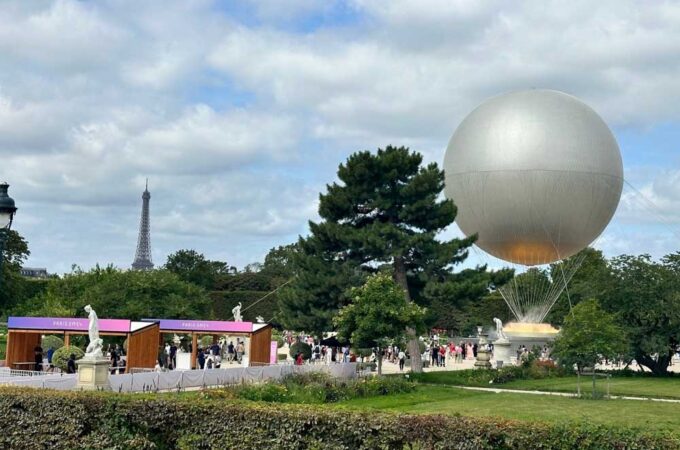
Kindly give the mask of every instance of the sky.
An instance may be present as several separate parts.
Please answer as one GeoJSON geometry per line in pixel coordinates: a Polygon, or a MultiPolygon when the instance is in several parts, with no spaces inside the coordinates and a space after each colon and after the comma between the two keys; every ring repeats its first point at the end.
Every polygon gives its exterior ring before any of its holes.
{"type": "MultiPolygon", "coordinates": [[[[364,0],[122,1],[24,0],[0,2],[0,179],[6,180],[19,209],[13,227],[29,240],[31,254],[26,266],[45,267],[52,273],[69,272],[74,263],[86,269],[98,263],[128,268],[134,258],[145,179],[149,178],[153,260],[159,266],[177,249],[189,248],[239,267],[262,259],[271,247],[287,244],[308,233],[308,220],[317,220],[318,194],[336,179],[337,167],[353,152],[400,144],[422,153],[427,161],[442,162],[448,139],[462,119],[481,102],[494,95],[519,89],[550,88],[573,94],[594,108],[611,128],[622,150],[626,182],[621,203],[610,226],[596,243],[607,255],[649,253],[657,257],[680,249],[680,2],[620,1],[525,2],[441,0],[364,0]]],[[[490,262],[479,252],[473,252],[469,263],[490,262]]],[[[454,224],[441,237],[460,235],[454,224]]]]}

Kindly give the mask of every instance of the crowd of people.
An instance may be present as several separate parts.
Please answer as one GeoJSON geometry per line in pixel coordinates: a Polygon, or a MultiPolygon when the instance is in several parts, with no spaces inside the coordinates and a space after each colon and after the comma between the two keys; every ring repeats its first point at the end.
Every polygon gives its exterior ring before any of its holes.
{"type": "MultiPolygon", "coordinates": [[[[226,339],[220,339],[205,347],[198,347],[196,358],[197,368],[202,370],[222,367],[223,363],[236,363],[241,364],[245,355],[245,342],[240,339],[227,341],[226,339]]],[[[191,352],[191,344],[185,349],[174,341],[169,341],[164,346],[160,346],[159,350],[158,359],[155,370],[158,371],[174,370],[178,368],[177,363],[177,357],[178,353],[191,352]]]]}

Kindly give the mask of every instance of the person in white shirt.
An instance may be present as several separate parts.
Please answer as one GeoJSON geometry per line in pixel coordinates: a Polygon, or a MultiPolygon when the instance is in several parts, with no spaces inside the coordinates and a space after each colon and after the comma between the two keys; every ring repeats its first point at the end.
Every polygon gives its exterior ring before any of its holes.
{"type": "Polygon", "coordinates": [[[403,371],[405,360],[405,356],[406,356],[403,350],[400,350],[398,354],[399,364],[400,371],[403,371]]]}

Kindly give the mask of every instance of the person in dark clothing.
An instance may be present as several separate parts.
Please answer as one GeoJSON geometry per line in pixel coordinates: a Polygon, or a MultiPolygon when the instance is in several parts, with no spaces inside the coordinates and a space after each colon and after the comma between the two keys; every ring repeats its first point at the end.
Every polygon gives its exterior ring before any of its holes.
{"type": "Polygon", "coordinates": [[[235,356],[235,348],[233,344],[234,343],[230,341],[227,348],[228,355],[227,356],[229,362],[231,362],[234,360],[235,356]]]}
{"type": "Polygon", "coordinates": [[[202,348],[199,348],[198,350],[197,361],[200,369],[204,369],[205,361],[205,356],[204,352],[202,348]]]}
{"type": "Polygon", "coordinates": [[[69,358],[68,362],[67,363],[67,373],[70,374],[74,374],[76,373],[76,369],[75,358],[76,360],[75,354],[72,353],[69,358]]]}
{"type": "Polygon", "coordinates": [[[47,354],[48,367],[50,371],[53,371],[54,367],[52,364],[52,358],[54,353],[54,349],[53,347],[49,347],[47,354]]]}
{"type": "Polygon", "coordinates": [[[115,374],[117,369],[120,358],[117,351],[117,348],[112,348],[110,352],[110,356],[111,374],[115,374]]]}
{"type": "Polygon", "coordinates": [[[473,346],[473,355],[476,359],[478,350],[478,345],[476,342],[473,346]]]}
{"type": "Polygon", "coordinates": [[[438,348],[433,344],[432,343],[431,354],[431,364],[433,367],[437,365],[438,357],[438,348]]]}
{"type": "Polygon", "coordinates": [[[158,364],[160,368],[165,368],[166,363],[165,350],[162,344],[159,346],[158,359],[158,364]]]}
{"type": "Polygon", "coordinates": [[[43,351],[42,347],[38,346],[37,345],[34,349],[34,363],[35,361],[34,370],[37,371],[41,371],[42,369],[43,357],[43,351]]]}
{"type": "Polygon", "coordinates": [[[169,359],[170,357],[170,365],[169,370],[174,370],[176,366],[176,358],[177,348],[176,346],[173,342],[170,346],[169,359]]]}

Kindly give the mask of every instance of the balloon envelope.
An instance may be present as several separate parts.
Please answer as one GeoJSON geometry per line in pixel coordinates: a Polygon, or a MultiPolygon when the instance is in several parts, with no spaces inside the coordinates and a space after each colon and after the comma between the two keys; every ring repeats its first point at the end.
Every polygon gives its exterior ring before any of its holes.
{"type": "Polygon", "coordinates": [[[459,207],[456,222],[466,235],[478,234],[477,246],[503,260],[525,265],[546,264],[575,254],[596,239],[608,224],[618,205],[623,185],[622,160],[616,140],[603,120],[588,106],[574,97],[561,92],[549,90],[529,90],[506,94],[487,100],[467,116],[452,135],[445,156],[445,195],[459,207]]]}

